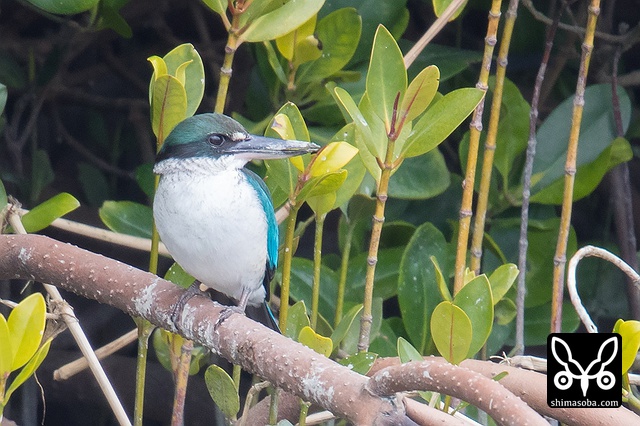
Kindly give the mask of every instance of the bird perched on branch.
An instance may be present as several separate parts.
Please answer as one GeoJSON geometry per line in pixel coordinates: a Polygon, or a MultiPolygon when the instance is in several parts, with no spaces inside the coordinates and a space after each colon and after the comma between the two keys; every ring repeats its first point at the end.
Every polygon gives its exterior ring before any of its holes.
{"type": "Polygon", "coordinates": [[[283,140],[251,135],[236,121],[222,114],[208,113],[187,118],[176,126],[166,139],[157,157],[153,171],[160,176],[153,207],[155,223],[161,239],[176,262],[199,282],[237,301],[239,310],[244,312],[247,306],[264,306],[269,314],[265,324],[277,330],[277,325],[267,306],[268,285],[276,269],[279,243],[278,227],[269,190],[259,176],[244,167],[249,161],[259,159],[278,159],[316,152],[320,147],[313,143],[291,140],[283,140]]]}

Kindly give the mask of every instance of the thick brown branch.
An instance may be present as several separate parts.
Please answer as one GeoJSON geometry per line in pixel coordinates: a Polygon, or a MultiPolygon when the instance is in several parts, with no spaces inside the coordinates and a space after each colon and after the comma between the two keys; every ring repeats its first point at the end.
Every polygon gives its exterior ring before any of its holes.
{"type": "Polygon", "coordinates": [[[115,307],[133,316],[140,316],[157,325],[180,334],[205,346],[232,362],[270,381],[275,385],[295,394],[357,424],[394,425],[403,424],[407,420],[402,404],[396,403],[395,398],[382,398],[371,395],[365,388],[368,379],[257,323],[242,315],[234,314],[221,323],[217,322],[224,307],[200,296],[193,297],[186,303],[180,319],[174,324],[171,320],[171,313],[183,290],[171,283],[151,274],[122,263],[46,237],[37,235],[0,235],[0,279],[31,279],[52,284],[64,289],[115,307]]]}
{"type": "MultiPolygon", "coordinates": [[[[571,425],[590,426],[613,424],[636,424],[640,423],[639,417],[629,410],[623,407],[617,408],[550,408],[547,404],[547,392],[546,375],[536,372],[497,363],[475,360],[466,360],[461,363],[461,367],[474,371],[492,379],[503,372],[509,373],[500,379],[499,383],[511,392],[520,398],[540,414],[557,420],[563,424],[571,425]]],[[[399,358],[379,358],[374,365],[369,375],[377,374],[381,370],[388,367],[400,365],[399,358]]],[[[429,357],[434,362],[447,363],[442,358],[429,357]]]]}
{"type": "Polygon", "coordinates": [[[498,425],[533,425],[548,426],[548,422],[525,403],[499,383],[483,376],[469,369],[444,362],[439,358],[427,358],[423,361],[407,363],[384,368],[372,376],[367,388],[375,395],[392,395],[398,392],[417,390],[433,390],[449,395],[453,395],[471,403],[490,414],[498,425]]]}

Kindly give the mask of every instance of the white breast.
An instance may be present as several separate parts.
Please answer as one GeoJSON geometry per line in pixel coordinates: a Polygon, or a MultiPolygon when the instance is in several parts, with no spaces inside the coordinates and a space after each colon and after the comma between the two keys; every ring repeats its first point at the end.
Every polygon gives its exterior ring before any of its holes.
{"type": "MultiPolygon", "coordinates": [[[[154,217],[160,237],[176,261],[189,273],[205,285],[239,300],[244,288],[251,292],[249,304],[258,305],[265,299],[265,291],[262,285],[267,260],[267,226],[265,214],[254,189],[241,171],[235,168],[215,169],[215,165],[205,163],[216,161],[209,159],[189,160],[195,163],[187,170],[183,169],[177,173],[167,172],[162,174],[154,202],[154,217]]],[[[156,166],[156,172],[162,173],[162,168],[156,166]]]]}

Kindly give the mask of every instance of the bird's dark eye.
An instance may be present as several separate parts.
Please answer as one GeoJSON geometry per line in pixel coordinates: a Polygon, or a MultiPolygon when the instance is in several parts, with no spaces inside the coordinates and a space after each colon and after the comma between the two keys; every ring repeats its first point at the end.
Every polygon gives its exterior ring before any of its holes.
{"type": "Polygon", "coordinates": [[[223,135],[217,134],[211,134],[213,135],[209,135],[208,140],[209,144],[213,145],[214,146],[221,146],[224,141],[225,140],[223,135]]]}

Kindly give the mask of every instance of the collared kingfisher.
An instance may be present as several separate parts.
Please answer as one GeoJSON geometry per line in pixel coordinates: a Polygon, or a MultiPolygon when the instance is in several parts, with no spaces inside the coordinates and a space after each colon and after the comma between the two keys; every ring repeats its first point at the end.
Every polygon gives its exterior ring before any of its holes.
{"type": "MultiPolygon", "coordinates": [[[[268,286],[277,267],[279,231],[269,190],[260,177],[244,167],[250,160],[265,159],[280,159],[318,151],[320,147],[313,143],[291,140],[283,140],[251,135],[238,122],[227,116],[215,113],[205,113],[185,119],[171,131],[158,154],[153,170],[160,178],[153,205],[155,223],[161,239],[176,262],[200,283],[226,295],[238,303],[238,310],[245,312],[246,306],[264,306],[270,314],[267,304],[268,286]]],[[[275,320],[271,314],[265,321],[274,329],[275,320]]]]}

